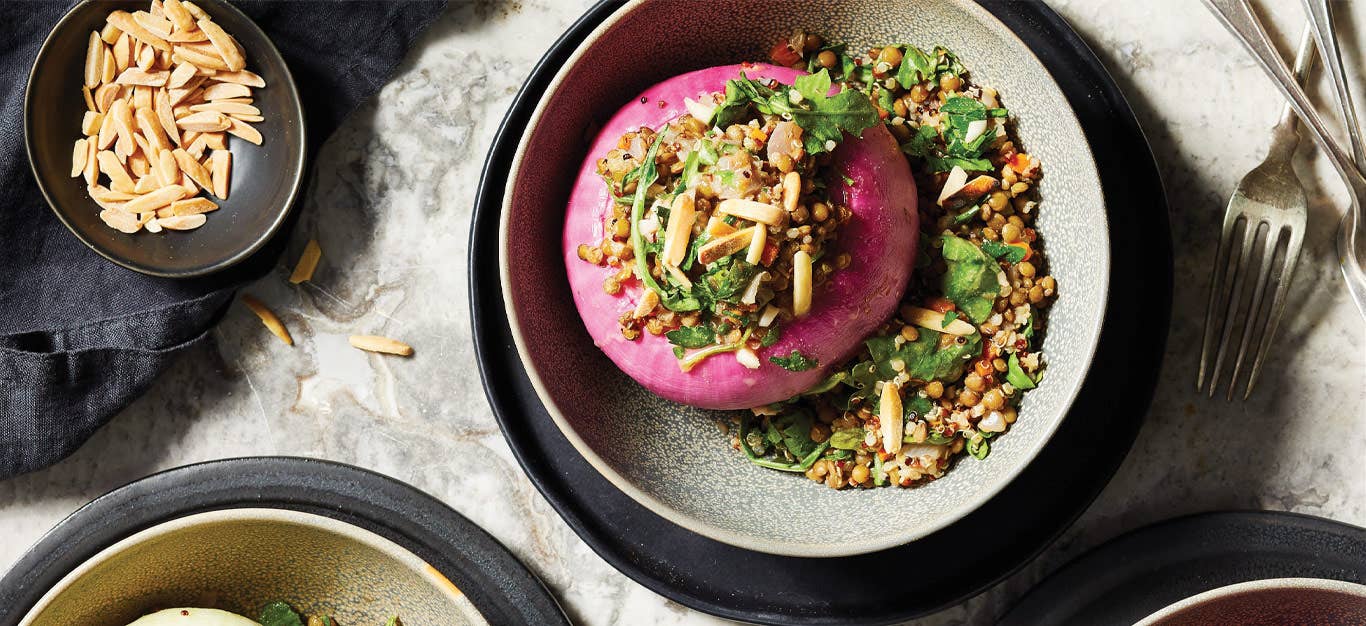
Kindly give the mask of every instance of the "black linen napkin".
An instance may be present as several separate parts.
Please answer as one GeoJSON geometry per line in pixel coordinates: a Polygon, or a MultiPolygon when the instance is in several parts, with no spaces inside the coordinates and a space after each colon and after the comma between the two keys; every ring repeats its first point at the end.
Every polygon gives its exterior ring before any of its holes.
{"type": "MultiPolygon", "coordinates": [[[[180,352],[202,341],[231,301],[235,288],[271,270],[289,234],[287,226],[258,254],[228,271],[196,279],[178,280],[146,276],[114,265],[86,247],[58,221],[40,194],[28,164],[23,137],[23,96],[28,73],[44,38],[73,2],[63,0],[8,3],[0,23],[0,479],[45,467],[70,454],[112,416],[145,391],[180,352]]],[[[310,156],[359,103],[376,93],[404,57],[412,41],[441,12],[446,0],[357,1],[243,0],[235,3],[273,39],[297,81],[306,114],[310,156]]]]}

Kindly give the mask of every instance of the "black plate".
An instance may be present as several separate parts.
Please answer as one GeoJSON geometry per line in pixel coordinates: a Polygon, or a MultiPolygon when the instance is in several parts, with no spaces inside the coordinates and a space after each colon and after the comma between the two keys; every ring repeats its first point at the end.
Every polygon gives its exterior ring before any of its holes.
{"type": "Polygon", "coordinates": [[[956,524],[906,546],[872,554],[836,559],[803,559],[752,552],[698,536],[657,516],[616,489],[581,457],[554,424],[537,397],[521,365],[507,323],[496,262],[501,201],[511,158],[530,114],[554,73],[592,29],[622,4],[621,0],[607,0],[595,6],[556,42],[534,70],[506,116],[488,156],[476,203],[470,248],[472,313],[476,348],[485,390],[509,445],[535,485],[579,536],[606,561],[647,588],[689,607],[728,618],[763,623],[804,624],[889,623],[931,613],[975,595],[1021,567],[1055,539],[1094,500],[1129,451],[1151,397],[1164,350],[1172,287],[1170,230],[1161,182],[1146,142],[1129,107],[1097,58],[1057,14],[1038,2],[991,2],[984,5],[1023,39],[1059,81],[1089,138],[1103,180],[1111,230],[1111,294],[1097,355],[1072,411],[1039,457],[1000,494],[956,524]],[[934,582],[909,593],[889,593],[885,575],[889,563],[934,563],[934,582]],[[1142,239],[1114,234],[1139,231],[1158,235],[1142,239]]]}
{"type": "Polygon", "coordinates": [[[1283,512],[1246,511],[1205,513],[1163,522],[1127,533],[1088,552],[1059,569],[1027,594],[1001,622],[999,626],[1032,626],[1038,624],[1087,626],[1131,624],[1170,604],[1205,591],[1246,581],[1290,577],[1324,578],[1366,584],[1366,529],[1322,518],[1283,512]]]}
{"type": "Polygon", "coordinates": [[[492,625],[569,625],[554,598],[535,576],[490,535],[440,501],[399,481],[357,467],[313,459],[286,457],[252,457],[205,462],[158,473],[115,490],[82,507],[43,536],[0,581],[0,624],[17,624],[47,590],[78,565],[105,548],[144,529],[184,516],[214,510],[241,508],[277,508],[322,515],[364,528],[399,544],[436,568],[457,586],[492,625]]]}

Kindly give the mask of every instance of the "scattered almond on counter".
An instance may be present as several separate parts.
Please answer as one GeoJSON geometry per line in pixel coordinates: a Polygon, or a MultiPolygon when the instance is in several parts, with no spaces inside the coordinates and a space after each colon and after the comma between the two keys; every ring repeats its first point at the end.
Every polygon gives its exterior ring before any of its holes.
{"type": "MultiPolygon", "coordinates": [[[[101,30],[92,32],[88,40],[81,90],[86,107],[81,122],[81,137],[73,145],[71,177],[84,177],[104,223],[122,232],[189,230],[201,227],[218,204],[198,195],[202,191],[224,201],[228,198],[233,159],[225,138],[229,134],[259,146],[265,139],[251,123],[265,121],[261,110],[253,104],[252,89],[266,87],[264,79],[246,69],[245,53],[240,44],[193,2],[182,0],[152,0],[148,11],[112,11],[101,30]]],[[[282,340],[292,343],[286,330],[272,314],[275,326],[260,311],[270,312],[259,301],[244,295],[243,299],[282,340]]]]}
{"type": "Polygon", "coordinates": [[[283,323],[274,312],[258,299],[248,294],[243,294],[239,297],[243,303],[258,316],[264,325],[287,345],[293,345],[293,340],[283,323]]]}
{"type": "Polygon", "coordinates": [[[321,256],[321,252],[320,247],[316,239],[310,239],[299,259],[289,279],[290,284],[297,284],[311,280],[321,256]]]}
{"type": "Polygon", "coordinates": [[[350,344],[354,347],[365,351],[390,354],[401,356],[409,356],[413,354],[413,348],[407,344],[397,340],[381,336],[357,335],[352,335],[349,339],[350,344]]]}

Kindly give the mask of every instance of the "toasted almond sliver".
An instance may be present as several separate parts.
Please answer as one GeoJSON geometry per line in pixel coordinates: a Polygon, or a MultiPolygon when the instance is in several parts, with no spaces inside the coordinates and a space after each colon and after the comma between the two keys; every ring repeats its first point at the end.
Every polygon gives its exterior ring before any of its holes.
{"type": "Polygon", "coordinates": [[[258,108],[249,104],[244,104],[232,102],[212,101],[211,102],[195,104],[190,106],[190,111],[214,111],[226,114],[256,116],[260,116],[261,112],[258,108]]]}
{"type": "Polygon", "coordinates": [[[222,200],[228,200],[229,184],[231,176],[231,167],[232,153],[227,150],[214,150],[210,157],[210,161],[212,172],[212,194],[222,200]]]}
{"type": "Polygon", "coordinates": [[[910,306],[903,306],[900,311],[904,320],[914,325],[941,333],[963,336],[974,335],[977,331],[973,325],[961,319],[956,318],[946,324],[945,320],[946,314],[928,309],[910,306]]]}
{"type": "Polygon", "coordinates": [[[261,115],[228,114],[230,118],[245,122],[250,122],[255,123],[264,121],[265,118],[261,115]]]}
{"type": "Polygon", "coordinates": [[[216,150],[223,150],[227,148],[226,132],[211,132],[201,134],[204,140],[204,145],[208,148],[216,150]]]}
{"type": "Polygon", "coordinates": [[[192,197],[173,202],[170,206],[170,214],[179,216],[183,216],[199,214],[210,212],[219,209],[218,205],[207,198],[201,197],[192,197]]]}
{"type": "Polygon", "coordinates": [[[143,176],[137,180],[133,191],[138,194],[147,194],[163,186],[156,176],[143,176]]]}
{"type": "Polygon", "coordinates": [[[113,54],[107,48],[101,55],[102,68],[101,66],[101,83],[108,83],[114,80],[118,72],[113,54]]]}
{"type": "Polygon", "coordinates": [[[144,152],[149,155],[154,155],[160,152],[171,148],[171,144],[153,110],[148,108],[140,108],[135,115],[138,127],[143,137],[145,137],[148,145],[144,152]]]}
{"type": "Polygon", "coordinates": [[[197,28],[190,31],[178,30],[174,32],[167,39],[168,42],[175,43],[191,43],[207,41],[207,35],[197,28]]]}
{"type": "Polygon", "coordinates": [[[116,81],[118,84],[137,85],[156,87],[160,87],[166,85],[170,75],[168,71],[153,71],[149,72],[144,70],[139,67],[134,67],[124,70],[118,77],[116,81]]]}
{"type": "Polygon", "coordinates": [[[798,250],[793,257],[792,286],[792,300],[793,316],[800,317],[810,312],[813,298],[812,281],[812,258],[809,253],[803,250],[798,250]]]}
{"type": "Polygon", "coordinates": [[[208,148],[204,133],[199,133],[185,150],[189,154],[196,160],[202,159],[204,152],[208,148]]]}
{"type": "Polygon", "coordinates": [[[177,43],[175,46],[175,56],[181,60],[190,62],[202,69],[210,69],[218,71],[228,71],[228,65],[214,54],[207,53],[199,49],[190,47],[195,44],[177,43]]]}
{"type": "Polygon", "coordinates": [[[195,182],[195,181],[182,171],[180,184],[186,191],[186,196],[192,196],[196,194],[200,191],[199,187],[195,182]]]}
{"type": "Polygon", "coordinates": [[[181,171],[170,149],[159,151],[155,168],[154,169],[158,178],[164,186],[175,184],[179,184],[181,177],[181,171]]]}
{"type": "Polygon", "coordinates": [[[150,172],[150,166],[148,161],[144,155],[145,152],[140,151],[139,153],[129,156],[127,160],[127,168],[130,174],[135,178],[142,178],[147,177],[150,172]]]}
{"type": "Polygon", "coordinates": [[[95,111],[86,111],[82,119],[82,134],[89,136],[93,136],[98,135],[104,119],[103,115],[95,111]]]}
{"type": "Polygon", "coordinates": [[[82,138],[76,140],[73,147],[72,160],[71,177],[75,178],[80,176],[84,170],[86,165],[86,160],[89,155],[89,149],[87,145],[87,139],[82,138]]]}
{"type": "Polygon", "coordinates": [[[153,15],[147,12],[141,11],[136,11],[132,15],[135,22],[149,31],[158,37],[163,39],[170,36],[173,31],[173,24],[164,17],[153,15]]]}
{"type": "Polygon", "coordinates": [[[231,125],[230,120],[220,113],[212,111],[202,111],[177,118],[176,123],[179,128],[199,132],[214,132],[228,130],[231,125]]]}
{"type": "Polygon", "coordinates": [[[122,31],[112,24],[107,23],[101,30],[101,37],[104,42],[108,44],[113,45],[123,33],[122,31]]]}
{"type": "Polygon", "coordinates": [[[227,132],[250,142],[256,145],[262,145],[263,139],[260,133],[255,128],[244,122],[233,118],[229,118],[230,125],[227,132]]]}
{"type": "Polygon", "coordinates": [[[166,50],[171,50],[170,44],[143,27],[134,20],[131,14],[121,10],[115,10],[107,17],[107,21],[139,41],[159,49],[166,50]]]}
{"type": "Polygon", "coordinates": [[[108,112],[112,107],[113,102],[118,99],[121,92],[122,86],[110,83],[102,85],[94,91],[93,97],[97,110],[101,112],[108,112]]]}
{"type": "Polygon", "coordinates": [[[207,218],[202,214],[192,214],[190,215],[175,215],[158,219],[161,226],[167,229],[174,230],[191,230],[200,227],[205,223],[207,218]]]}
{"type": "Polygon", "coordinates": [[[733,215],[737,217],[769,225],[781,224],[784,213],[780,207],[754,201],[734,198],[724,200],[716,206],[720,213],[733,215]]]}
{"type": "Polygon", "coordinates": [[[391,338],[380,336],[351,335],[349,339],[350,344],[356,348],[371,352],[391,354],[401,356],[409,356],[413,354],[413,348],[407,344],[391,338]]]}
{"type": "Polygon", "coordinates": [[[174,215],[173,209],[169,206],[157,210],[154,214],[156,218],[161,218],[170,217],[174,215]]]}
{"type": "Polygon", "coordinates": [[[251,97],[251,88],[244,85],[233,83],[216,83],[206,87],[202,96],[204,100],[208,101],[235,98],[240,98],[251,97]]]}
{"type": "Polygon", "coordinates": [[[85,162],[85,166],[84,177],[88,186],[95,185],[98,181],[99,176],[98,159],[96,155],[99,149],[96,142],[92,141],[87,141],[88,156],[85,162]]]}
{"type": "Polygon", "coordinates": [[[146,223],[145,227],[148,232],[155,233],[159,233],[163,231],[161,224],[159,220],[155,218],[153,218],[146,223]]]}
{"type": "Polygon", "coordinates": [[[150,14],[159,17],[166,17],[163,8],[162,0],[151,0],[149,8],[150,14]]]}
{"type": "Polygon", "coordinates": [[[153,212],[185,196],[185,189],[177,184],[160,188],[147,194],[139,196],[123,205],[122,210],[134,213],[144,213],[153,212]]]}
{"type": "Polygon", "coordinates": [[[99,185],[87,185],[87,191],[91,198],[99,202],[118,203],[126,202],[135,198],[136,194],[125,193],[114,191],[99,185]]]}
{"type": "MultiPolygon", "coordinates": [[[[293,341],[288,331],[278,316],[255,297],[245,293],[240,296],[242,302],[254,313],[270,331],[288,345],[293,345],[293,341]]],[[[190,5],[187,1],[183,4],[190,5]]]]}
{"type": "Polygon", "coordinates": [[[198,6],[191,0],[181,0],[182,6],[196,19],[210,19],[210,17],[203,9],[198,6]]]}
{"type": "Polygon", "coordinates": [[[99,110],[92,95],[91,90],[83,85],[82,88],[82,94],[86,104],[88,111],[99,112],[99,110]]]}
{"type": "Polygon", "coordinates": [[[197,30],[194,16],[183,6],[179,0],[163,0],[163,8],[165,15],[175,26],[178,31],[187,32],[197,30]]]}
{"type": "Polygon", "coordinates": [[[100,212],[99,216],[105,224],[121,232],[128,234],[136,233],[143,226],[143,221],[136,215],[106,208],[100,212]]]}
{"type": "Polygon", "coordinates": [[[141,69],[145,71],[152,71],[156,63],[156,49],[148,45],[143,44],[137,51],[136,56],[136,65],[141,69]]]}
{"type": "Polygon", "coordinates": [[[131,154],[136,146],[133,136],[135,125],[127,100],[121,99],[115,101],[110,111],[114,124],[114,130],[118,133],[117,148],[125,156],[131,154]]]}
{"type": "Polygon", "coordinates": [[[115,191],[127,193],[133,193],[136,185],[118,158],[113,152],[105,150],[97,154],[101,171],[111,180],[110,187],[115,191]]]}
{"type": "MultiPolygon", "coordinates": [[[[197,87],[187,87],[168,90],[168,98],[169,102],[173,107],[180,106],[184,106],[188,109],[189,104],[202,100],[202,90],[197,87]]],[[[192,80],[190,84],[195,84],[192,80]]]]}
{"type": "Polygon", "coordinates": [[[134,60],[133,39],[126,33],[122,33],[113,45],[112,54],[116,64],[116,68],[120,73],[135,63],[134,60]]]}
{"type": "Polygon", "coordinates": [[[155,88],[141,85],[133,86],[132,106],[134,110],[144,108],[152,108],[152,98],[155,88]]]}
{"type": "Polygon", "coordinates": [[[182,172],[188,176],[201,188],[208,189],[212,189],[212,182],[210,173],[192,156],[185,149],[177,149],[173,151],[176,161],[182,172]]]}
{"type": "Polygon", "coordinates": [[[214,75],[214,79],[223,83],[232,83],[252,87],[262,88],[266,86],[264,79],[260,76],[252,72],[245,70],[234,72],[220,72],[214,75]]]}
{"type": "Polygon", "coordinates": [[[197,67],[186,61],[182,61],[171,74],[166,86],[172,88],[178,88],[182,87],[191,79],[198,75],[199,71],[197,67]]]}
{"type": "Polygon", "coordinates": [[[88,45],[85,63],[84,78],[84,86],[92,88],[100,86],[103,67],[103,55],[105,51],[105,45],[98,31],[92,31],[88,39],[88,45]]]}
{"type": "Polygon", "coordinates": [[[310,239],[307,243],[289,279],[290,283],[297,284],[311,280],[315,272],[321,256],[321,249],[316,239],[310,239]]]}
{"type": "Polygon", "coordinates": [[[205,32],[214,47],[227,65],[230,71],[239,71],[245,68],[245,61],[235,40],[219,26],[208,19],[201,19],[197,22],[201,30],[205,32]]]}

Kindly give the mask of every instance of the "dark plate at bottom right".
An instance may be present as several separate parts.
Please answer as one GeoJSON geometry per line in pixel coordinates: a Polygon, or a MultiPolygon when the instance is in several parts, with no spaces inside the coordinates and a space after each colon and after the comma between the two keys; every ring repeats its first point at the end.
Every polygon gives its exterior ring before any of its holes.
{"type": "Polygon", "coordinates": [[[1165,521],[1130,532],[1091,550],[1059,569],[1034,588],[999,622],[999,626],[1132,624],[1174,602],[1213,589],[1247,581],[1277,578],[1322,578],[1366,584],[1366,529],[1322,518],[1286,512],[1240,511],[1203,513],[1165,521]]]}

